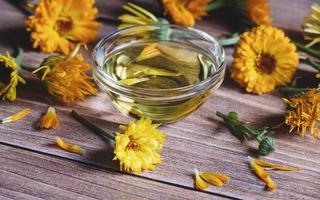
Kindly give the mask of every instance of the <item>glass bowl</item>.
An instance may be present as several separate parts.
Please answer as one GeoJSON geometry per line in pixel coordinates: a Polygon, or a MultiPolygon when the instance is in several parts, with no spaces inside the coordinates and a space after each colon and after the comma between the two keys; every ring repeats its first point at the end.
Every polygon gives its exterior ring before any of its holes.
{"type": "MultiPolygon", "coordinates": [[[[196,29],[162,24],[144,25],[134,26],[117,31],[103,38],[96,46],[93,52],[93,59],[94,63],[93,70],[93,77],[99,87],[108,95],[115,106],[124,114],[140,118],[141,117],[149,118],[157,122],[172,122],[180,119],[188,115],[199,108],[208,98],[213,91],[219,88],[224,79],[225,69],[225,54],[223,48],[213,37],[202,31],[196,29]],[[162,47],[162,54],[168,57],[172,56],[182,63],[186,62],[197,55],[198,60],[193,59],[194,63],[199,63],[200,68],[198,74],[203,78],[192,84],[171,88],[145,88],[134,85],[129,85],[117,80],[111,72],[118,62],[119,58],[115,60],[114,56],[124,51],[140,44],[156,44],[162,47]],[[174,45],[174,51],[169,45],[174,45]],[[205,57],[207,60],[200,59],[205,57]],[[188,51],[186,49],[190,47],[188,51]]],[[[180,72],[188,76],[188,71],[180,68],[180,72]]],[[[185,66],[181,64],[177,67],[185,66]]]]}

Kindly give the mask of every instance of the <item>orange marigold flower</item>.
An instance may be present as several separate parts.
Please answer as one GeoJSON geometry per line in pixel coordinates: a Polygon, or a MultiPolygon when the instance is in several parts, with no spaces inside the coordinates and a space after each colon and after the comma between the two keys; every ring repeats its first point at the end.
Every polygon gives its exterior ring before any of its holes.
{"type": "Polygon", "coordinates": [[[65,143],[62,138],[58,137],[55,137],[55,142],[57,146],[66,151],[67,151],[78,154],[83,155],[83,151],[80,146],[72,144],[65,143]]]}
{"type": "Polygon", "coordinates": [[[99,23],[94,20],[97,18],[98,10],[94,6],[95,0],[40,0],[35,10],[34,15],[29,17],[26,22],[27,30],[31,32],[31,40],[32,38],[34,48],[40,47],[41,51],[46,53],[55,52],[61,52],[65,54],[69,53],[73,47],[73,42],[80,42],[87,43],[96,39],[98,35],[99,23]]]}
{"type": "Polygon", "coordinates": [[[1,122],[2,124],[12,122],[19,120],[23,118],[31,113],[31,110],[28,108],[27,108],[23,109],[23,110],[12,115],[1,120],[1,122]]]}
{"type": "Polygon", "coordinates": [[[88,76],[86,72],[91,69],[91,65],[86,62],[83,57],[81,53],[78,53],[79,47],[78,45],[71,55],[67,56],[61,55],[50,56],[43,61],[43,63],[32,73],[38,73],[39,77],[41,77],[41,80],[45,82],[48,90],[51,95],[55,96],[62,101],[67,103],[72,102],[76,100],[84,100],[85,96],[90,95],[95,95],[97,92],[95,85],[92,81],[92,77],[88,76]]]}
{"type": "Polygon", "coordinates": [[[270,10],[270,6],[268,0],[246,0],[246,4],[245,8],[249,19],[257,25],[263,25],[261,24],[268,25],[271,23],[272,20],[269,16],[270,10]]]}
{"type": "Polygon", "coordinates": [[[174,22],[176,24],[184,26],[194,26],[196,18],[198,21],[202,17],[206,15],[206,7],[210,0],[162,0],[165,11],[165,13],[169,15],[174,22]]]}
{"type": "Polygon", "coordinates": [[[38,123],[37,124],[39,128],[44,129],[48,129],[55,128],[59,127],[59,120],[56,113],[55,109],[53,107],[49,107],[46,113],[43,114],[38,121],[38,123]]]}

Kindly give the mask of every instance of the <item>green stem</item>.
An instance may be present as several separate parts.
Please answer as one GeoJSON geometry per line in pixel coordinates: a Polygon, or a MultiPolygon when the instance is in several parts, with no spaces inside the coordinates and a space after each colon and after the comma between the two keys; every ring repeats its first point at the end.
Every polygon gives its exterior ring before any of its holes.
{"type": "Polygon", "coordinates": [[[21,66],[23,60],[24,54],[24,53],[23,49],[19,46],[15,46],[15,56],[14,58],[16,63],[21,66]]]}
{"type": "Polygon", "coordinates": [[[217,116],[223,118],[223,119],[227,119],[229,117],[227,115],[221,112],[217,111],[216,114],[217,116]]]}
{"type": "Polygon", "coordinates": [[[298,48],[300,50],[303,52],[304,52],[314,57],[319,58],[320,56],[320,51],[315,50],[307,47],[303,45],[298,42],[294,42],[294,43],[298,48]]]}
{"type": "Polygon", "coordinates": [[[315,69],[318,70],[320,70],[320,62],[318,62],[314,61],[309,58],[305,58],[307,59],[302,59],[300,60],[311,66],[315,69]]]}
{"type": "Polygon", "coordinates": [[[219,44],[223,46],[227,46],[234,45],[239,41],[240,37],[238,34],[235,34],[229,38],[220,40],[218,40],[219,44]]]}
{"type": "Polygon", "coordinates": [[[228,4],[228,0],[216,0],[211,3],[207,5],[206,10],[208,12],[222,8],[227,6],[228,4]]]}
{"type": "MultiPolygon", "coordinates": [[[[288,97],[290,97],[304,93],[308,92],[309,89],[312,89],[310,88],[302,88],[286,87],[281,87],[277,89],[279,90],[278,91],[282,94],[288,97]]],[[[319,91],[320,91],[320,89],[316,89],[319,91]]]]}
{"type": "Polygon", "coordinates": [[[102,137],[107,139],[111,139],[111,140],[115,141],[115,136],[111,134],[107,133],[107,132],[100,128],[95,125],[79,114],[76,111],[72,110],[71,115],[74,118],[79,122],[97,134],[102,137]]]}

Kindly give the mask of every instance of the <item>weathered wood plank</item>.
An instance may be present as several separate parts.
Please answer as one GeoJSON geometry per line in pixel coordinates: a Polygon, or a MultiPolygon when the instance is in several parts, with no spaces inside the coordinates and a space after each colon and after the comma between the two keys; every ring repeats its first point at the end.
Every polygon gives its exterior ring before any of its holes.
{"type": "Polygon", "coordinates": [[[222,197],[212,195],[161,183],[154,181],[138,177],[105,170],[71,161],[15,148],[10,146],[0,145],[0,159],[1,163],[5,163],[0,166],[0,177],[1,181],[0,188],[0,195],[10,198],[17,199],[35,199],[39,198],[44,199],[146,199],[182,199],[180,198],[190,199],[201,198],[208,199],[212,198],[223,199],[222,197]]]}
{"type": "MultiPolygon", "coordinates": [[[[193,188],[192,172],[194,167],[204,170],[214,170],[224,172],[232,177],[231,183],[222,188],[211,188],[207,191],[212,194],[216,193],[232,197],[247,199],[319,199],[319,169],[314,166],[320,165],[319,154],[320,150],[319,141],[308,138],[302,140],[296,136],[288,134],[286,129],[279,130],[275,137],[277,137],[277,151],[267,158],[281,163],[303,167],[303,171],[291,173],[272,172],[275,181],[279,183],[279,189],[271,193],[263,191],[263,184],[251,173],[246,160],[249,148],[239,143],[229,132],[215,115],[215,111],[219,110],[224,111],[237,110],[243,119],[262,125],[278,123],[284,111],[285,106],[276,94],[257,96],[243,93],[227,76],[224,84],[209,100],[201,109],[180,122],[163,126],[162,128],[168,135],[163,154],[165,161],[155,173],[142,173],[139,179],[147,178],[188,188],[193,188]]],[[[44,87],[40,85],[38,80],[24,72],[28,80],[28,84],[19,88],[18,93],[19,98],[16,104],[5,102],[0,102],[0,118],[5,116],[26,106],[31,108],[33,112],[31,116],[14,124],[10,124],[0,127],[0,139],[3,143],[17,146],[52,155],[68,158],[76,161],[114,170],[119,168],[115,162],[111,162],[112,150],[101,139],[73,120],[69,115],[70,108],[75,108],[84,113],[103,128],[116,131],[117,122],[127,122],[128,118],[121,115],[113,108],[104,94],[89,98],[84,102],[79,102],[73,105],[64,105],[52,100],[45,91],[44,87]],[[32,124],[46,108],[48,104],[56,106],[63,125],[59,130],[39,132],[32,128],[32,124]],[[51,146],[53,139],[56,134],[84,147],[86,151],[85,158],[58,150],[51,146]]],[[[312,1],[290,1],[288,6],[288,1],[278,1],[272,0],[274,24],[284,28],[289,32],[295,32],[300,29],[301,17],[306,14],[312,1]]],[[[9,31],[16,30],[23,31],[24,16],[6,3],[0,2],[0,7],[5,7],[4,12],[8,17],[0,20],[1,27],[7,27],[9,31]]],[[[206,31],[215,36],[230,30],[217,22],[211,16],[198,23],[197,27],[206,31]]],[[[118,6],[120,1],[114,0],[110,1],[97,1],[101,12],[110,10],[110,15],[115,17],[120,10],[118,6]]],[[[30,49],[30,45],[27,41],[25,45],[27,51],[25,62],[33,67],[37,66],[45,55],[37,53],[30,49]]],[[[114,25],[107,24],[102,28],[101,35],[105,35],[114,29],[114,25]]],[[[4,39],[0,37],[1,50],[10,48],[9,43],[1,43],[4,39]]],[[[232,49],[228,49],[228,63],[230,63],[232,49]]],[[[299,73],[306,73],[304,69],[299,73]]]]}

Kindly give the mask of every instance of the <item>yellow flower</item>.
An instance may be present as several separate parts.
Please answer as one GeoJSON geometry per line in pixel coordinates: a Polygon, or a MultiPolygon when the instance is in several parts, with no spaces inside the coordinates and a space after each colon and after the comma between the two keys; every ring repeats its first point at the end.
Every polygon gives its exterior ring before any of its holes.
{"type": "Polygon", "coordinates": [[[92,78],[85,73],[91,69],[91,65],[86,62],[83,57],[81,53],[77,53],[79,49],[79,45],[71,55],[67,56],[61,55],[47,57],[43,62],[33,73],[43,72],[38,74],[40,78],[41,76],[41,80],[45,82],[48,90],[51,95],[55,96],[62,101],[67,103],[72,102],[78,99],[83,101],[86,95],[95,95],[97,92],[95,85],[92,81],[92,78]]]}
{"type": "Polygon", "coordinates": [[[269,25],[271,22],[272,21],[270,17],[269,16],[270,10],[270,6],[268,0],[246,0],[245,8],[248,18],[257,25],[269,25]]]}
{"type": "Polygon", "coordinates": [[[31,32],[31,40],[32,38],[34,48],[40,47],[41,51],[46,53],[55,52],[61,52],[65,54],[69,53],[73,47],[72,42],[80,42],[87,43],[96,39],[98,35],[99,23],[94,20],[97,18],[98,11],[94,6],[95,0],[40,0],[35,10],[34,15],[29,17],[26,22],[27,30],[31,32]]]}
{"type": "Polygon", "coordinates": [[[118,27],[118,29],[120,29],[136,25],[142,25],[152,23],[157,23],[158,21],[157,16],[156,18],[153,14],[139,6],[136,5],[132,3],[128,3],[128,4],[123,6],[123,10],[124,9],[130,13],[131,14],[124,14],[118,17],[120,18],[121,23],[118,27]]]}
{"type": "Polygon", "coordinates": [[[320,43],[320,4],[316,3],[313,3],[311,7],[311,11],[310,16],[305,17],[304,20],[304,31],[303,36],[304,34],[304,39],[307,40],[312,41],[307,45],[305,46],[310,47],[317,43],[320,43]]]}
{"type": "Polygon", "coordinates": [[[16,98],[16,88],[19,82],[24,84],[25,80],[21,77],[20,77],[18,73],[20,68],[19,67],[15,61],[14,58],[13,59],[7,51],[6,55],[4,55],[0,54],[0,97],[2,96],[2,100],[6,99],[10,101],[14,101],[16,98]]]}
{"type": "Polygon", "coordinates": [[[27,108],[23,109],[23,110],[12,115],[1,120],[1,124],[13,122],[19,120],[23,118],[31,113],[31,110],[28,108],[27,108]]]}
{"type": "Polygon", "coordinates": [[[251,169],[255,174],[256,175],[264,182],[266,183],[266,186],[268,190],[273,190],[277,188],[277,184],[273,181],[267,172],[261,167],[258,164],[257,165],[253,159],[250,161],[250,165],[251,169]]]}
{"type": "Polygon", "coordinates": [[[131,120],[128,126],[121,126],[122,133],[116,133],[115,144],[114,152],[115,156],[113,160],[120,160],[120,171],[131,171],[140,173],[143,170],[154,170],[156,164],[162,163],[162,157],[158,152],[162,150],[162,146],[164,142],[165,138],[164,133],[157,129],[161,124],[152,124],[152,120],[142,118],[135,123],[134,120],[131,120]]]}
{"type": "Polygon", "coordinates": [[[163,5],[165,10],[165,13],[169,15],[176,25],[177,24],[183,26],[189,26],[193,27],[197,18],[198,21],[202,17],[206,15],[206,7],[210,0],[162,0],[163,5]]]}
{"type": "Polygon", "coordinates": [[[309,129],[312,136],[320,139],[320,133],[318,125],[320,121],[320,93],[315,89],[311,89],[305,94],[299,97],[290,99],[282,99],[292,108],[287,111],[285,118],[285,124],[290,126],[290,133],[295,129],[299,132],[302,137],[304,137],[306,133],[307,129],[309,129]]]}
{"type": "Polygon", "coordinates": [[[261,94],[273,91],[278,86],[288,84],[291,80],[299,63],[299,59],[295,45],[291,42],[289,38],[285,36],[284,32],[276,28],[269,26],[261,25],[241,35],[240,39],[235,49],[234,56],[233,54],[234,59],[231,70],[231,76],[240,86],[245,88],[247,92],[258,94],[261,94]]]}
{"type": "Polygon", "coordinates": [[[46,113],[44,113],[38,121],[38,127],[42,129],[48,129],[55,128],[59,127],[59,120],[56,113],[55,109],[53,107],[49,107],[46,113]]]}
{"type": "Polygon", "coordinates": [[[207,184],[210,184],[218,187],[222,187],[223,185],[224,184],[228,182],[230,178],[227,176],[223,174],[215,172],[199,172],[196,168],[195,171],[195,185],[196,189],[201,190],[205,190],[209,185],[207,184]]]}
{"type": "Polygon", "coordinates": [[[66,151],[67,151],[78,154],[83,155],[83,151],[80,146],[72,144],[65,143],[62,138],[58,137],[55,137],[55,142],[57,146],[66,151]]]}

